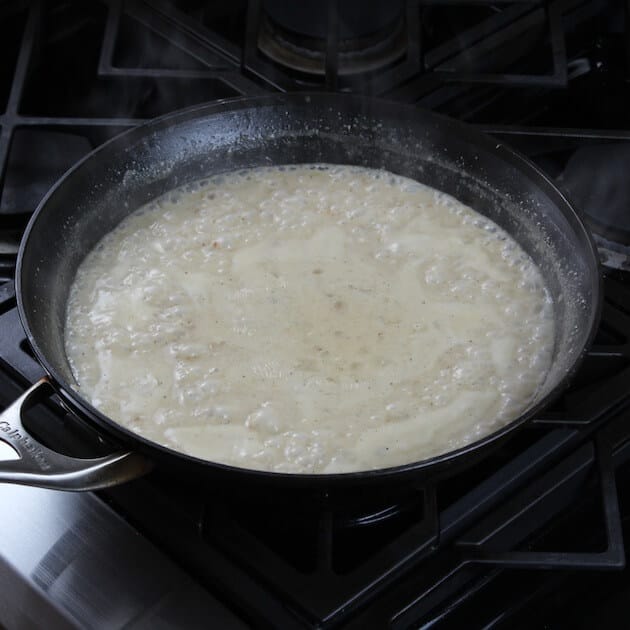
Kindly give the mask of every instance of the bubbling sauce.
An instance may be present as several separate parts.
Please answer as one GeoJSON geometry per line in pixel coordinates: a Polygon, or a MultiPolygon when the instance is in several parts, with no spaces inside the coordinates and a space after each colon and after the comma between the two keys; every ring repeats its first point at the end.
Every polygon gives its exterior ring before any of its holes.
{"type": "Polygon", "coordinates": [[[461,447],[503,426],[532,404],[551,364],[554,332],[553,305],[538,269],[517,243],[494,223],[444,193],[382,170],[320,164],[252,169],[214,177],[169,193],[136,211],[103,239],[79,267],[69,297],[65,337],[67,355],[81,393],[100,411],[144,438],[197,457],[247,468],[292,473],[337,473],[389,467],[424,459],[461,447]]]}

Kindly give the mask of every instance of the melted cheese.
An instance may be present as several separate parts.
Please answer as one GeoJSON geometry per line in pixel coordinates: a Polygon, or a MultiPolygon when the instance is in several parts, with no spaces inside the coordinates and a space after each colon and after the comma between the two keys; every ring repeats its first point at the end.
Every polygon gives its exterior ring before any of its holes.
{"type": "Polygon", "coordinates": [[[518,245],[492,222],[444,194],[390,173],[346,166],[314,165],[299,167],[262,168],[212,178],[174,192],[141,208],[108,234],[80,266],[69,297],[65,348],[82,394],[111,418],[152,441],[201,458],[248,468],[287,472],[327,473],[382,468],[428,458],[474,441],[518,416],[531,403],[550,366],[554,334],[552,304],[538,269],[518,245]]]}

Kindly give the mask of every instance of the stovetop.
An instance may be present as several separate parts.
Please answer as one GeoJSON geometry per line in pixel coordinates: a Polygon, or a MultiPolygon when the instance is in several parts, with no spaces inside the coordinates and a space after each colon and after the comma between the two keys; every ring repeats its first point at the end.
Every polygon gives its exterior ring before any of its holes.
{"type": "MultiPolygon", "coordinates": [[[[519,148],[557,180],[578,205],[595,234],[605,268],[605,305],[597,339],[568,391],[523,431],[474,467],[429,487],[419,487],[405,499],[345,508],[278,501],[256,506],[212,489],[175,484],[161,471],[108,491],[79,495],[0,484],[0,626],[117,628],[196,627],[360,628],[615,627],[624,619],[630,576],[624,568],[630,480],[630,279],[627,260],[630,232],[625,207],[630,191],[625,175],[630,127],[627,111],[630,50],[622,9],[598,1],[482,2],[455,8],[441,1],[394,3],[377,34],[349,33],[348,16],[331,1],[324,33],[337,26],[340,37],[316,38],[316,23],[303,38],[278,21],[278,0],[221,3],[112,0],[108,2],[6,2],[0,5],[0,39],[4,60],[0,75],[0,403],[4,408],[43,373],[28,348],[17,314],[12,280],[17,246],[26,221],[47,189],[71,164],[109,137],[158,114],[201,102],[278,90],[322,89],[359,92],[414,103],[458,117],[519,148]]],[[[105,449],[98,437],[51,400],[28,413],[29,427],[46,442],[77,455],[93,455],[105,449]]]]}

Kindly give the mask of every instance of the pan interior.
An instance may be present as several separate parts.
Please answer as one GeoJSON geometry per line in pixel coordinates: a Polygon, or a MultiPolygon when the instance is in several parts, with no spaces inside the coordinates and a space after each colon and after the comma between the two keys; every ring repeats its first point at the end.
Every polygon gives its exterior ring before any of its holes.
{"type": "Polygon", "coordinates": [[[19,296],[22,315],[36,351],[52,374],[66,387],[74,381],[64,351],[63,338],[67,295],[78,265],[99,240],[135,209],[170,190],[214,173],[274,164],[331,163],[381,168],[416,180],[447,193],[496,222],[518,242],[539,267],[554,298],[555,344],[552,366],[538,394],[539,401],[556,388],[579,358],[592,330],[597,313],[599,279],[593,249],[584,228],[564,199],[545,179],[493,139],[481,135],[455,122],[412,108],[384,102],[329,95],[311,96],[294,95],[205,107],[176,114],[126,133],[95,152],[57,185],[34,216],[22,248],[19,266],[19,296]]]}

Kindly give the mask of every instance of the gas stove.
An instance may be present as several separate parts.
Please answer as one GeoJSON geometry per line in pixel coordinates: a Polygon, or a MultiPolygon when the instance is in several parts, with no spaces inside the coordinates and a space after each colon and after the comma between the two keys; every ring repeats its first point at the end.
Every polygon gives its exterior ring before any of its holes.
{"type": "MultiPolygon", "coordinates": [[[[603,264],[605,302],[598,337],[568,391],[524,430],[470,469],[397,498],[361,501],[342,507],[322,501],[303,503],[278,498],[261,506],[212,488],[178,485],[158,469],[146,477],[106,491],[76,494],[0,484],[0,627],[119,628],[193,627],[356,628],[515,628],[614,627],[623,624],[630,582],[624,544],[630,509],[630,267],[629,183],[624,170],[630,159],[630,43],[623,8],[602,1],[478,2],[457,6],[440,0],[383,2],[237,0],[227,3],[144,1],[73,2],[33,0],[0,3],[0,185],[0,407],[4,408],[44,373],[31,354],[18,318],[13,283],[17,248],[27,220],[48,188],[68,167],[105,140],[152,117],[197,103],[274,91],[320,90],[354,92],[412,103],[465,120],[524,152],[565,189],[592,228],[603,264]]],[[[93,456],[107,449],[97,434],[71,416],[53,398],[29,411],[25,423],[47,444],[78,456],[93,456]]]]}

